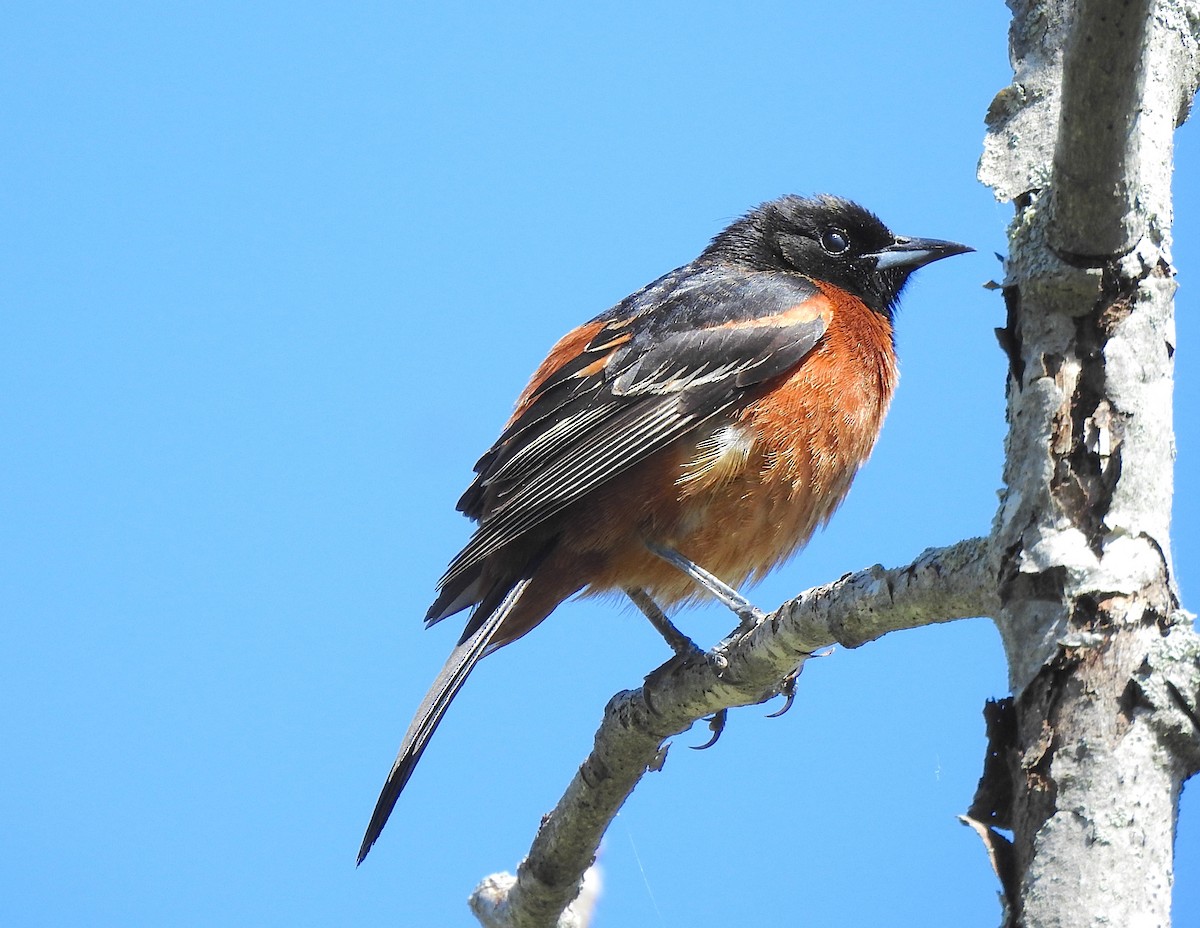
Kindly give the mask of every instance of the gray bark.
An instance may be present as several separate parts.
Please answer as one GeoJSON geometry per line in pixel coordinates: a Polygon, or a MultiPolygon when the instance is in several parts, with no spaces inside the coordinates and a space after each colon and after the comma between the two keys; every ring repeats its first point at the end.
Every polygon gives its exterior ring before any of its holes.
{"type": "Polygon", "coordinates": [[[1169,535],[1173,458],[1172,404],[1174,338],[1170,179],[1173,133],[1197,89],[1197,11],[1194,3],[1116,0],[1014,0],[1011,49],[1016,79],[993,102],[980,177],[1015,207],[1004,286],[1009,325],[999,334],[1010,359],[1005,490],[993,529],[1002,605],[997,621],[1008,656],[1014,698],[993,733],[991,765],[970,816],[986,838],[1006,893],[1006,924],[1030,926],[1169,925],[1173,838],[1180,783],[1200,766],[1195,719],[1200,648],[1173,581],[1169,535]],[[1011,844],[997,829],[1013,832],[1011,844]]]}

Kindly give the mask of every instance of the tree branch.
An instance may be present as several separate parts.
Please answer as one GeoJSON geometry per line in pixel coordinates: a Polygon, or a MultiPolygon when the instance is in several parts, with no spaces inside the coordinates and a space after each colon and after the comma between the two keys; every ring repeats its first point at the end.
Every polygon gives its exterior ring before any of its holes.
{"type": "Polygon", "coordinates": [[[995,567],[987,539],[973,538],[945,548],[928,550],[909,566],[887,570],[878,565],[808,591],[783,605],[749,634],[720,643],[701,661],[670,661],[651,674],[641,689],[618,693],[607,706],[592,749],[554,811],[544,819],[526,859],[520,865],[516,879],[504,875],[487,878],[472,898],[472,908],[487,928],[539,928],[582,924],[573,912],[561,921],[560,916],[576,896],[606,828],[646,772],[660,769],[667,751],[666,739],[683,732],[701,718],[723,709],[760,703],[772,698],[815,650],[837,643],[851,649],[893,631],[977,616],[994,616],[999,611],[995,567]]]}

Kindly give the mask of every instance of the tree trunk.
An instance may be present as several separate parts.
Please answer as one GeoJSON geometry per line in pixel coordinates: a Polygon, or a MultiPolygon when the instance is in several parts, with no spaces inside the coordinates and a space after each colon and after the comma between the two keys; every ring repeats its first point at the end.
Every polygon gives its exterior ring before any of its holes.
{"type": "Polygon", "coordinates": [[[991,847],[1007,900],[1007,924],[1028,926],[1169,925],[1173,839],[1180,784],[1200,767],[1196,711],[1200,647],[1174,587],[1169,538],[1173,457],[1172,408],[1175,286],[1170,256],[1172,138],[1196,90],[1197,7],[1173,0],[1012,0],[1011,52],[1016,80],[993,101],[980,178],[1015,207],[1004,286],[1009,324],[998,334],[1010,360],[1005,491],[993,530],[1001,606],[997,621],[1006,649],[1014,698],[994,713],[991,756],[972,815],[991,847]]]}

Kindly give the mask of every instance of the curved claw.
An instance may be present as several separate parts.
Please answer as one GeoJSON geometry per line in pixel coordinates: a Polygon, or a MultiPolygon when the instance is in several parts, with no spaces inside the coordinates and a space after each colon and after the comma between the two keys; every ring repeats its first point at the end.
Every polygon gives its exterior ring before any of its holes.
{"type": "Polygon", "coordinates": [[[777,718],[783,715],[790,710],[795,700],[795,692],[797,681],[801,668],[798,668],[782,679],[778,694],[785,696],[785,703],[780,709],[774,712],[767,714],[765,718],[777,718]]]}
{"type": "Polygon", "coordinates": [[[712,736],[706,743],[698,746],[689,746],[694,750],[704,750],[709,748],[716,744],[720,737],[725,727],[727,718],[727,709],[722,709],[707,719],[712,736]]]}
{"type": "Polygon", "coordinates": [[[780,709],[765,716],[767,718],[779,718],[790,710],[795,700],[795,694],[794,689],[785,692],[781,691],[781,695],[785,695],[785,703],[780,709]]]}

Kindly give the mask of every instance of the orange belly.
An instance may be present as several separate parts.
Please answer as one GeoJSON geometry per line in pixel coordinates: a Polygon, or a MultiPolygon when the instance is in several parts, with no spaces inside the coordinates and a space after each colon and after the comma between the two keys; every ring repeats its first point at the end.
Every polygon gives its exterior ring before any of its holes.
{"type": "Polygon", "coordinates": [[[696,586],[676,569],[646,551],[645,538],[670,546],[733,586],[760,578],[803,545],[843,500],[858,469],[871,454],[897,379],[887,322],[870,313],[856,326],[845,325],[846,313],[804,363],[760,397],[725,420],[711,425],[613,480],[571,518],[560,541],[564,567],[588,578],[585,594],[597,594],[629,586],[641,586],[665,606],[696,596],[696,586]]]}
{"type": "Polygon", "coordinates": [[[889,322],[856,300],[832,290],[825,293],[835,305],[831,323],[818,345],[793,371],[766,385],[758,396],[593,490],[557,518],[552,530],[556,540],[517,609],[508,618],[489,650],[494,650],[524,634],[572,594],[597,595],[634,587],[644,589],[664,608],[701,595],[693,581],[646,549],[647,539],[671,547],[734,587],[760,578],[800,548],[834,512],[875,444],[897,379],[889,322]]]}

